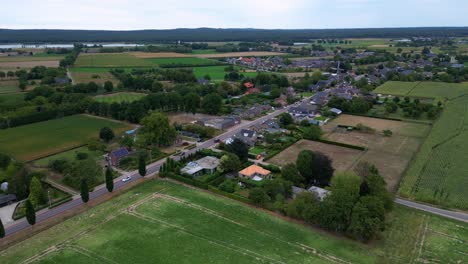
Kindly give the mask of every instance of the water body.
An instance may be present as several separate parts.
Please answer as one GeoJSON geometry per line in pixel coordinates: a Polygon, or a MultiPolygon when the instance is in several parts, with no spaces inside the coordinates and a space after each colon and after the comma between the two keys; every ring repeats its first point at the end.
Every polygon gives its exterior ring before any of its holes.
{"type": "MultiPolygon", "coordinates": [[[[29,48],[39,48],[37,49],[46,48],[73,48],[73,44],[56,44],[52,43],[48,44],[22,44],[18,43],[20,44],[0,44],[0,49],[8,49],[29,48]]],[[[95,45],[101,45],[104,47],[126,47],[145,46],[142,44],[138,44],[118,43],[83,43],[83,44],[91,47],[95,45]]]]}

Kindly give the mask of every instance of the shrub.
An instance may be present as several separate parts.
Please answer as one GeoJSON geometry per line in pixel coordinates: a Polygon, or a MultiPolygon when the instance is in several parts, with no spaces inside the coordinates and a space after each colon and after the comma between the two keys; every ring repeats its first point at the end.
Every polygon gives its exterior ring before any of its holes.
{"type": "Polygon", "coordinates": [[[81,152],[77,152],[79,153],[76,153],[76,159],[79,160],[84,160],[88,158],[88,153],[81,152]]]}

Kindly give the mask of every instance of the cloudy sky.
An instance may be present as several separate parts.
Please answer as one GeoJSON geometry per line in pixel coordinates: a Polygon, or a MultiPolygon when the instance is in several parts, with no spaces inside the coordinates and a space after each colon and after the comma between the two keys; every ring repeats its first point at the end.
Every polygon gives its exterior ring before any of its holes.
{"type": "Polygon", "coordinates": [[[264,28],[268,29],[279,28],[346,28],[380,27],[455,26],[468,26],[468,0],[302,0],[190,0],[40,0],[1,0],[0,11],[0,28],[25,29],[37,28],[74,29],[103,29],[118,30],[186,28],[208,27],[219,28],[264,28]]]}

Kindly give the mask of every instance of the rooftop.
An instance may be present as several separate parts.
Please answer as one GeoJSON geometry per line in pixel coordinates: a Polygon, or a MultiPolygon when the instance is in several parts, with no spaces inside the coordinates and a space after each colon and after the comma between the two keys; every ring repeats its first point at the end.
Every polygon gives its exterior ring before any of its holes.
{"type": "Polygon", "coordinates": [[[245,176],[250,177],[257,175],[267,176],[268,175],[272,172],[254,164],[240,171],[239,173],[245,176]]]}

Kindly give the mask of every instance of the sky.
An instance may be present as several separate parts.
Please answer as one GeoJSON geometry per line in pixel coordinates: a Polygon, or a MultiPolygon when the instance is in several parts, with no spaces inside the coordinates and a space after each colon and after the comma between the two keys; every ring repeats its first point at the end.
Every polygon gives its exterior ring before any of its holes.
{"type": "Polygon", "coordinates": [[[21,29],[97,29],[116,30],[161,29],[209,27],[214,28],[244,28],[289,29],[348,28],[411,27],[442,26],[468,26],[468,0],[303,0],[152,0],[16,0],[0,0],[0,28],[21,29]]]}

